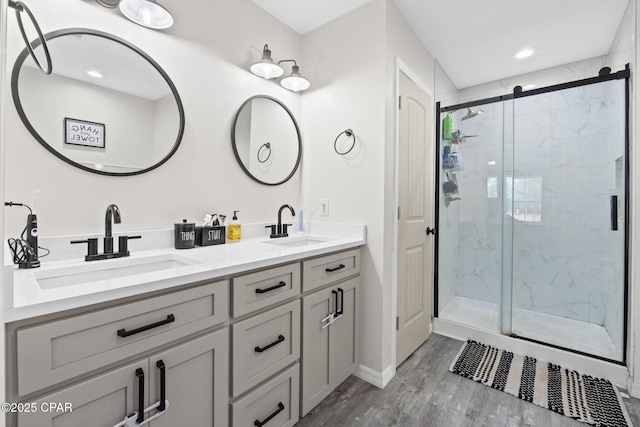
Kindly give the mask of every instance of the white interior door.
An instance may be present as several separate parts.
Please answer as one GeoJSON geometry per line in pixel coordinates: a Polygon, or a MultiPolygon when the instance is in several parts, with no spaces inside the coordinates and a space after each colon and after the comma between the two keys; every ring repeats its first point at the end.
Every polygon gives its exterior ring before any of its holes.
{"type": "Polygon", "coordinates": [[[431,234],[427,234],[427,229],[433,226],[433,208],[432,182],[433,176],[432,97],[401,71],[399,77],[400,98],[399,103],[398,178],[398,248],[396,366],[400,364],[428,339],[431,317],[432,295],[433,238],[431,234]]]}

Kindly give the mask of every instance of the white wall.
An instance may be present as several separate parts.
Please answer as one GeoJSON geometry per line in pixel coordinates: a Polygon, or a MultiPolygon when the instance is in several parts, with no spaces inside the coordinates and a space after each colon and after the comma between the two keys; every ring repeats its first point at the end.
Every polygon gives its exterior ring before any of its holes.
{"type": "MultiPolygon", "coordinates": [[[[246,99],[257,94],[266,94],[282,100],[299,120],[301,96],[281,88],[277,83],[259,78],[248,71],[250,65],[261,58],[263,44],[269,43],[275,59],[301,58],[301,37],[249,0],[192,0],[187,8],[180,0],[167,0],[162,3],[174,14],[175,24],[170,30],[156,31],[144,28],[127,20],[116,10],[109,10],[92,1],[74,0],[63,2],[31,0],[29,5],[45,33],[58,29],[82,27],[108,32],[137,45],[163,67],[176,86],[184,104],[186,120],[184,138],[178,151],[167,163],[152,172],[132,177],[109,177],[92,174],[72,167],[53,156],[31,137],[20,120],[9,97],[6,114],[6,199],[30,203],[32,189],[41,189],[38,205],[40,232],[42,236],[103,232],[105,207],[111,203],[119,204],[124,220],[116,231],[168,228],[183,218],[198,221],[208,212],[230,213],[238,209],[240,222],[275,221],[278,207],[284,203],[298,204],[300,192],[300,172],[284,185],[273,187],[261,185],[248,178],[237,164],[231,147],[230,130],[235,112],[246,99]]],[[[16,57],[24,47],[14,18],[8,21],[7,67],[11,68],[16,57]]],[[[24,211],[15,208],[6,210],[6,236],[16,236],[24,226],[24,211]]],[[[8,80],[2,93],[11,93],[8,80]]]]}
{"type": "Polygon", "coordinates": [[[385,0],[373,0],[368,3],[303,36],[304,56],[300,62],[302,70],[313,83],[312,88],[304,93],[302,104],[302,131],[305,136],[302,167],[303,177],[304,210],[308,219],[367,224],[368,245],[362,250],[361,268],[362,272],[361,329],[361,364],[381,373],[383,367],[383,352],[390,352],[383,344],[385,289],[390,284],[383,282],[384,266],[384,215],[385,163],[385,97],[384,26],[385,0]],[[333,143],[338,134],[349,127],[356,135],[356,146],[349,155],[341,156],[334,151],[333,143]],[[313,213],[319,205],[321,197],[329,199],[330,215],[325,218],[313,213]]]}
{"type": "Polygon", "coordinates": [[[315,211],[321,198],[330,199],[330,214],[327,218],[313,215],[314,220],[361,222],[367,223],[368,245],[363,251],[362,268],[363,287],[361,341],[361,364],[372,382],[383,386],[391,377],[395,369],[395,344],[391,338],[395,300],[392,296],[395,200],[395,156],[396,56],[405,62],[426,86],[432,90],[434,81],[433,59],[418,40],[391,1],[375,0],[303,36],[305,72],[315,85],[305,93],[302,102],[303,130],[306,140],[303,165],[304,208],[308,216],[315,211]],[[356,147],[350,155],[340,156],[334,152],[333,143],[337,135],[347,128],[352,129],[357,137],[356,147]]]}

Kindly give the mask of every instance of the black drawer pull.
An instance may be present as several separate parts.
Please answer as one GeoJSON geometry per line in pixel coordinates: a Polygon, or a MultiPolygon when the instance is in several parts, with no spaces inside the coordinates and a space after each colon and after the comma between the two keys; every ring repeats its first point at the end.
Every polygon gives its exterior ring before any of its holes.
{"type": "Polygon", "coordinates": [[[160,401],[157,410],[161,412],[166,409],[166,378],[165,369],[166,367],[163,360],[157,360],[156,366],[160,371],[160,401]]]}
{"type": "Polygon", "coordinates": [[[151,324],[138,328],[128,331],[125,329],[121,329],[116,332],[119,337],[127,337],[139,333],[161,326],[175,321],[175,317],[172,313],[167,316],[167,319],[151,324]]]}
{"type": "Polygon", "coordinates": [[[278,344],[284,341],[285,341],[285,337],[283,335],[279,335],[278,339],[275,341],[263,347],[259,347],[257,346],[254,348],[255,352],[261,353],[278,344]]]}
{"type": "Polygon", "coordinates": [[[345,265],[343,264],[341,264],[337,267],[333,268],[326,268],[325,271],[328,272],[332,272],[345,268],[345,265]]]}
{"type": "Polygon", "coordinates": [[[258,427],[262,427],[263,426],[285,409],[284,403],[280,402],[278,404],[278,408],[275,412],[270,415],[263,421],[255,420],[254,422],[254,426],[258,427]]]}
{"type": "Polygon", "coordinates": [[[279,284],[271,287],[262,289],[260,288],[256,288],[255,292],[258,294],[261,294],[269,292],[282,287],[286,286],[286,284],[284,281],[280,281],[279,284]]]}

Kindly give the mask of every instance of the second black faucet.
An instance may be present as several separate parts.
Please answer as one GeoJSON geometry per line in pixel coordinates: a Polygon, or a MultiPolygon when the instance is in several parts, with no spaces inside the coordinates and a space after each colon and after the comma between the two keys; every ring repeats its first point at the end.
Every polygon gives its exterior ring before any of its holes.
{"type": "Polygon", "coordinates": [[[278,220],[277,224],[266,226],[266,228],[270,228],[271,230],[270,238],[274,238],[287,237],[288,235],[288,227],[293,224],[282,224],[282,211],[287,208],[291,211],[291,215],[295,217],[295,212],[293,208],[288,204],[284,204],[279,208],[278,215],[278,220]]]}

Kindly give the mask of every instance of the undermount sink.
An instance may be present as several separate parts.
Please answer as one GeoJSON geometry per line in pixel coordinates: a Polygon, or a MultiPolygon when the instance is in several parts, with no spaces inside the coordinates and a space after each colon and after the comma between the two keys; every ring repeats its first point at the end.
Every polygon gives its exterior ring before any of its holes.
{"type": "Polygon", "coordinates": [[[281,246],[291,247],[295,247],[306,246],[315,244],[324,243],[331,240],[323,238],[308,236],[303,236],[299,237],[294,237],[278,238],[263,242],[266,243],[281,246]]]}
{"type": "Polygon", "coordinates": [[[173,254],[162,254],[138,258],[125,258],[87,262],[81,265],[56,268],[34,272],[34,276],[40,288],[46,290],[100,281],[127,277],[132,275],[148,273],[198,264],[199,261],[173,254]]]}

